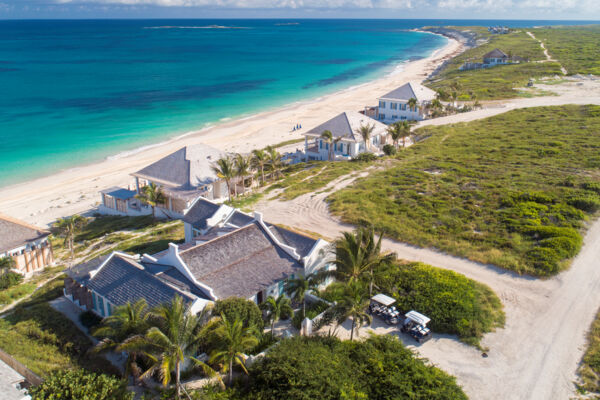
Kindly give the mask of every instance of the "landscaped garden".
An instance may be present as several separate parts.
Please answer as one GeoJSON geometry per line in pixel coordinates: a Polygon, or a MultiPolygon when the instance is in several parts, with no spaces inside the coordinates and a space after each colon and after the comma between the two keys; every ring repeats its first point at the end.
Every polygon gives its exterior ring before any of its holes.
{"type": "Polygon", "coordinates": [[[569,265],[569,261],[580,249],[586,220],[593,218],[600,206],[600,106],[562,106],[517,110],[475,122],[419,129],[415,133],[423,140],[398,156],[395,166],[382,171],[377,171],[329,197],[331,210],[346,222],[357,225],[371,223],[391,237],[423,247],[433,247],[480,262],[493,264],[522,273],[542,276],[555,274],[569,265]]]}

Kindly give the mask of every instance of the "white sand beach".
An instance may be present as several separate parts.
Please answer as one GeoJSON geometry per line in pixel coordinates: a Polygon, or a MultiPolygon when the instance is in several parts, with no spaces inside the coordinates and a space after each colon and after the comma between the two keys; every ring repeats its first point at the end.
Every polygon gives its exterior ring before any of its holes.
{"type": "Polygon", "coordinates": [[[445,60],[464,50],[462,44],[450,39],[446,46],[435,51],[430,57],[407,63],[396,71],[379,79],[309,101],[296,103],[241,119],[233,120],[178,138],[126,155],[111,157],[102,162],[71,169],[49,176],[0,189],[0,212],[40,225],[47,225],[61,217],[91,210],[100,200],[99,191],[112,186],[126,186],[132,182],[131,174],[146,165],[186,145],[205,143],[225,151],[238,152],[249,152],[253,149],[279,143],[286,140],[300,138],[303,131],[319,124],[345,110],[361,110],[368,105],[375,105],[378,96],[408,81],[421,81],[445,60]],[[304,129],[292,133],[291,128],[298,122],[304,129]]]}

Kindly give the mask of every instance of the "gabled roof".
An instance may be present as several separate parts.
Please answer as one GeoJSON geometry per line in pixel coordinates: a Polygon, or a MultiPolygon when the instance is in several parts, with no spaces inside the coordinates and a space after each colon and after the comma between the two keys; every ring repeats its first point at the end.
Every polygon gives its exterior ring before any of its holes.
{"type": "Polygon", "coordinates": [[[233,296],[248,298],[293,274],[303,270],[303,266],[279,246],[273,240],[258,221],[254,222],[218,238],[179,252],[179,256],[185,263],[196,280],[211,288],[218,298],[225,298],[233,296]]]}
{"type": "Polygon", "coordinates": [[[197,144],[184,147],[131,175],[162,184],[187,189],[195,188],[213,182],[218,179],[217,175],[212,171],[212,164],[225,155],[218,149],[202,144],[197,144]]]}
{"type": "Polygon", "coordinates": [[[238,210],[235,210],[227,221],[227,223],[233,225],[237,227],[242,227],[247,225],[254,221],[254,217],[244,213],[238,210]]]}
{"type": "Polygon", "coordinates": [[[200,229],[205,229],[208,227],[207,220],[213,216],[217,211],[220,207],[220,205],[209,200],[201,197],[199,197],[190,208],[183,217],[183,221],[190,224],[195,228],[200,229]]]}
{"type": "Polygon", "coordinates": [[[22,246],[30,242],[49,236],[50,232],[32,225],[20,220],[10,217],[6,215],[0,214],[0,254],[5,252],[22,246]]]}
{"type": "Polygon", "coordinates": [[[310,252],[313,248],[317,241],[317,240],[293,231],[275,225],[271,225],[269,228],[273,234],[280,242],[296,249],[297,253],[302,257],[306,257],[310,252]]]}
{"type": "Polygon", "coordinates": [[[508,55],[499,49],[497,48],[489,52],[483,56],[484,59],[489,58],[508,58],[508,55]]]}
{"type": "MultiPolygon", "coordinates": [[[[104,263],[100,263],[94,270],[88,270],[88,277],[82,279],[80,275],[78,281],[105,298],[113,305],[120,306],[128,302],[133,303],[142,298],[146,300],[150,308],[169,302],[176,296],[180,296],[187,301],[192,301],[197,297],[186,291],[186,282],[179,284],[169,283],[167,279],[162,279],[152,273],[131,257],[114,252],[104,263]],[[94,273],[91,277],[90,272],[94,273]]],[[[81,267],[77,274],[67,270],[67,275],[81,274],[88,267],[81,267]]],[[[164,273],[164,271],[158,271],[157,274],[164,273]]]]}
{"type": "Polygon", "coordinates": [[[314,136],[320,136],[324,131],[329,130],[334,138],[342,138],[349,141],[358,142],[362,141],[362,139],[357,131],[362,125],[374,125],[375,127],[372,136],[380,135],[385,133],[387,129],[387,126],[363,114],[353,111],[346,111],[336,116],[322,124],[306,132],[305,135],[314,136]]]}
{"type": "Polygon", "coordinates": [[[432,101],[436,96],[436,92],[418,83],[409,82],[391,91],[380,97],[381,99],[385,99],[401,101],[407,101],[412,98],[415,98],[418,102],[427,101],[432,101]]]}

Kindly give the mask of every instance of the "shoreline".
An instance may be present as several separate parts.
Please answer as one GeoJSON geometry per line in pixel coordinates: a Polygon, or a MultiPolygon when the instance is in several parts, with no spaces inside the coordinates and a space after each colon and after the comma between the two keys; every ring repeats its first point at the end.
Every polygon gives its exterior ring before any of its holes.
{"type": "Polygon", "coordinates": [[[112,186],[125,187],[133,182],[130,174],[186,145],[204,143],[224,151],[248,153],[253,149],[301,137],[302,132],[321,123],[345,110],[359,110],[370,104],[375,104],[378,96],[408,81],[422,81],[445,60],[463,51],[464,45],[448,36],[448,44],[433,51],[428,57],[401,63],[382,77],[307,100],[301,100],[267,110],[225,121],[217,121],[197,130],[191,131],[160,142],[142,146],[106,157],[101,161],[70,168],[53,174],[0,188],[0,211],[34,224],[44,226],[61,217],[91,210],[99,201],[99,191],[112,186]],[[305,129],[293,133],[288,129],[299,121],[305,129]]]}

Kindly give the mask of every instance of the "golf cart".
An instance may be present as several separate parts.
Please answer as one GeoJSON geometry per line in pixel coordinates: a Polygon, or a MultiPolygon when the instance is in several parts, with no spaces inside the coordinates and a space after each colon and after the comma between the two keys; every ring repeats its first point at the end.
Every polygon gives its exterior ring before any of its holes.
{"type": "Polygon", "coordinates": [[[371,298],[371,300],[368,311],[372,315],[376,315],[383,319],[388,325],[395,325],[399,323],[401,319],[401,315],[400,313],[393,304],[395,303],[395,299],[388,296],[384,294],[377,294],[371,298]]]}
{"type": "Polygon", "coordinates": [[[431,319],[413,310],[405,314],[405,318],[402,324],[401,331],[408,334],[415,339],[418,343],[423,343],[432,338],[432,334],[429,328],[427,328],[427,325],[431,319]]]}

